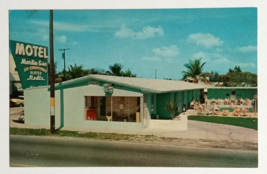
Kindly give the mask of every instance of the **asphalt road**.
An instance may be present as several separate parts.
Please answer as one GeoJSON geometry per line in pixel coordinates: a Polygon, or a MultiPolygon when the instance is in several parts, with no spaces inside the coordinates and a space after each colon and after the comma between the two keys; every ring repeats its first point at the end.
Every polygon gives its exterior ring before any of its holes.
{"type": "Polygon", "coordinates": [[[10,135],[10,167],[33,167],[37,166],[44,167],[59,167],[64,166],[68,167],[89,166],[87,167],[93,166],[97,167],[104,166],[124,167],[128,166],[137,167],[149,166],[154,167],[258,167],[258,152],[235,151],[212,149],[199,149],[170,146],[151,144],[131,143],[127,142],[92,140],[77,138],[36,137],[32,136],[18,136],[10,135]]]}

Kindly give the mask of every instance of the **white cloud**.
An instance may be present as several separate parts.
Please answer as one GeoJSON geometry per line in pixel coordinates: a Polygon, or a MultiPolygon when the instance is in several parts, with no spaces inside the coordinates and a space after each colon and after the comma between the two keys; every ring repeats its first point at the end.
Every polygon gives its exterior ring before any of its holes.
{"type": "Polygon", "coordinates": [[[173,46],[165,47],[157,48],[153,49],[153,52],[156,57],[165,58],[170,58],[178,56],[179,52],[179,48],[175,45],[171,45],[173,46]]]}
{"type": "Polygon", "coordinates": [[[206,47],[219,46],[223,44],[223,41],[220,40],[220,38],[216,37],[215,36],[208,33],[198,33],[196,34],[190,34],[188,37],[187,41],[190,43],[194,43],[198,45],[202,45],[206,47]]]}
{"type": "Polygon", "coordinates": [[[219,65],[222,64],[230,64],[233,62],[231,61],[222,55],[217,53],[209,53],[199,52],[195,54],[194,53],[193,58],[196,59],[202,58],[203,61],[205,62],[205,61],[214,63],[219,65]]]}
{"type": "Polygon", "coordinates": [[[242,68],[243,66],[243,68],[246,67],[255,68],[258,66],[256,64],[252,63],[240,63],[236,65],[239,66],[242,68]]]}
{"type": "Polygon", "coordinates": [[[63,35],[64,36],[59,36],[55,38],[56,41],[61,43],[65,43],[67,41],[67,37],[63,35]]]}
{"type": "Polygon", "coordinates": [[[163,36],[164,34],[164,33],[161,27],[155,28],[149,26],[142,28],[144,29],[140,32],[136,32],[129,28],[125,26],[122,26],[121,29],[115,32],[114,36],[118,37],[127,38],[140,39],[144,39],[154,37],[157,35],[158,36],[163,36]]]}
{"type": "Polygon", "coordinates": [[[157,57],[144,57],[143,60],[154,61],[152,62],[157,62],[161,61],[161,58],[157,57]]]}
{"type": "Polygon", "coordinates": [[[250,46],[238,47],[237,49],[238,51],[243,52],[248,52],[257,51],[257,46],[253,46],[249,45],[250,46]]]}
{"type": "Polygon", "coordinates": [[[146,57],[142,59],[145,60],[151,61],[158,62],[162,60],[167,61],[169,63],[173,62],[172,61],[172,58],[177,57],[179,54],[179,48],[175,45],[171,45],[173,46],[165,47],[156,48],[152,50],[154,54],[152,57],[146,57]]]}

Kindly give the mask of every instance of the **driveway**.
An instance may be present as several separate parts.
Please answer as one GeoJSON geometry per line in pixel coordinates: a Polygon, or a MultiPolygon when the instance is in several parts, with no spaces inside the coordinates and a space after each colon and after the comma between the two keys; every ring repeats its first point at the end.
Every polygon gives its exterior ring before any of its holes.
{"type": "Polygon", "coordinates": [[[149,129],[145,130],[146,133],[150,132],[157,136],[164,137],[186,138],[187,139],[196,139],[200,140],[201,139],[213,140],[238,141],[247,142],[258,143],[258,131],[253,129],[246,128],[235,126],[220,124],[212,123],[197,121],[188,120],[188,130],[184,131],[161,131],[149,129]]]}

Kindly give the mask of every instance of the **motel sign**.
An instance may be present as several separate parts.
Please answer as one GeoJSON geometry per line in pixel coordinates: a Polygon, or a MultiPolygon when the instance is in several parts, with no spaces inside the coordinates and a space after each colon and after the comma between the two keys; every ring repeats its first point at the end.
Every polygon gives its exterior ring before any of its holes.
{"type": "Polygon", "coordinates": [[[10,40],[10,50],[15,62],[16,66],[22,86],[23,90],[24,89],[31,87],[44,86],[48,85],[48,47],[33,44],[10,40]]]}

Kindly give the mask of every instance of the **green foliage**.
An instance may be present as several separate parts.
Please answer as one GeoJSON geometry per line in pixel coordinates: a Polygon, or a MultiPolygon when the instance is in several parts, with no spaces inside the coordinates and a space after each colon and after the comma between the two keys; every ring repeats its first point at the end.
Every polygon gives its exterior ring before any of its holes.
{"type": "Polygon", "coordinates": [[[109,75],[119,76],[132,77],[136,77],[136,74],[132,74],[132,73],[129,69],[124,72],[125,71],[122,71],[123,66],[121,64],[117,63],[113,64],[115,65],[110,65],[109,68],[110,71],[107,71],[106,74],[109,75]]]}
{"type": "Polygon", "coordinates": [[[245,86],[257,86],[257,74],[255,74],[248,72],[240,72],[232,71],[234,72],[229,72],[225,75],[220,75],[219,77],[219,81],[223,82],[224,86],[228,87],[245,86]]]}
{"type": "Polygon", "coordinates": [[[173,118],[179,114],[178,111],[178,103],[173,104],[172,101],[170,101],[166,102],[166,104],[165,109],[171,112],[172,116],[172,118],[173,118]]]}
{"type": "Polygon", "coordinates": [[[235,66],[234,69],[231,69],[230,67],[229,72],[242,72],[241,68],[239,67],[241,66],[235,66]]]}
{"type": "Polygon", "coordinates": [[[219,73],[215,71],[215,72],[212,71],[210,76],[209,81],[214,82],[218,82],[219,80],[219,73]]]}
{"type": "Polygon", "coordinates": [[[136,77],[136,74],[132,74],[132,73],[129,69],[127,70],[125,72],[124,71],[122,76],[129,77],[136,77]]]}
{"type": "Polygon", "coordinates": [[[123,75],[123,71],[122,70],[123,66],[121,64],[117,63],[113,64],[115,65],[110,65],[109,68],[110,72],[109,70],[110,74],[117,76],[122,76],[123,75]]]}
{"type": "Polygon", "coordinates": [[[199,121],[215,123],[231,125],[238,126],[242,127],[249,128],[257,130],[258,128],[258,119],[256,118],[241,118],[229,117],[225,117],[207,116],[190,116],[189,115],[188,120],[192,120],[199,121]]]}
{"type": "Polygon", "coordinates": [[[203,67],[206,63],[207,62],[201,63],[201,57],[200,59],[190,60],[189,59],[189,63],[187,63],[184,65],[187,69],[187,71],[182,71],[183,76],[183,80],[189,78],[193,79],[193,83],[198,83],[199,79],[200,80],[205,83],[210,83],[210,81],[205,78],[208,76],[210,76],[210,73],[203,73],[203,67]]]}

